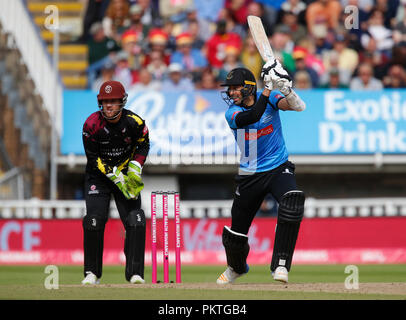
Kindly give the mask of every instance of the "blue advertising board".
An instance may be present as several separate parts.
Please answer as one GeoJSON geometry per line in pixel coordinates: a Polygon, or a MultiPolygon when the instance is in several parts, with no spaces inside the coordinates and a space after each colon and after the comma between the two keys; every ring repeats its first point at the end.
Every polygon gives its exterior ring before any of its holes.
{"type": "MultiPolygon", "coordinates": [[[[363,154],[384,153],[397,154],[406,152],[406,90],[392,90],[355,92],[347,90],[304,90],[297,92],[306,103],[307,107],[304,112],[281,111],[284,137],[290,154],[316,155],[335,154],[363,154]]],[[[235,153],[236,149],[234,138],[223,116],[228,107],[222,99],[219,91],[171,92],[156,92],[130,93],[126,108],[140,115],[145,120],[150,132],[151,148],[150,154],[164,154],[183,153],[192,154],[220,152],[224,154],[235,153]]],[[[70,154],[83,155],[82,135],[82,126],[87,117],[98,109],[95,92],[67,90],[64,94],[63,133],[61,144],[61,153],[65,155],[70,154]]]]}

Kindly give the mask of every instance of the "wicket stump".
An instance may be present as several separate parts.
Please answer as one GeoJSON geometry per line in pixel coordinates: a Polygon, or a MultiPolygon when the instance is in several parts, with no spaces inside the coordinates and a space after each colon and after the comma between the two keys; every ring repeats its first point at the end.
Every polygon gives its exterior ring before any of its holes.
{"type": "Polygon", "coordinates": [[[176,279],[176,283],[181,283],[181,239],[180,216],[180,201],[179,192],[161,191],[155,191],[151,193],[151,242],[152,264],[152,283],[157,283],[157,216],[157,196],[162,196],[162,206],[163,228],[163,259],[164,283],[169,283],[169,225],[168,202],[168,196],[173,194],[174,202],[175,239],[175,257],[176,279]]]}

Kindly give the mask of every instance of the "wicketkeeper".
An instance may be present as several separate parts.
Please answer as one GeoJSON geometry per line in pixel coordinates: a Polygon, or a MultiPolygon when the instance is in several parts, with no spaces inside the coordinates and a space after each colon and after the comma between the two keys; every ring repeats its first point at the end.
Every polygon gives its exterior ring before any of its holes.
{"type": "Polygon", "coordinates": [[[225,116],[228,123],[233,132],[240,149],[242,156],[253,150],[258,151],[254,158],[248,157],[249,161],[243,156],[240,165],[240,171],[236,178],[237,187],[231,211],[232,218],[230,227],[225,226],[223,230],[222,239],[226,254],[228,267],[217,279],[217,284],[225,284],[232,283],[239,277],[248,272],[249,268],[246,260],[250,249],[247,235],[255,215],[264,199],[265,195],[271,193],[279,205],[272,260],[270,267],[274,279],[287,283],[293,254],[304,210],[305,195],[296,185],[294,164],[288,160],[288,154],[282,132],[279,110],[305,111],[305,104],[292,88],[292,81],[288,74],[275,58],[264,65],[261,74],[265,87],[263,91],[257,93],[256,79],[250,71],[244,68],[237,68],[229,72],[223,86],[228,86],[227,90],[222,92],[223,98],[229,106],[225,116]]]}
{"type": "Polygon", "coordinates": [[[127,98],[127,94],[122,84],[116,81],[107,81],[101,85],[97,99],[100,110],[90,115],[83,126],[83,143],[87,158],[85,182],[86,215],[83,219],[84,245],[84,277],[83,284],[98,284],[102,274],[102,262],[105,225],[108,219],[111,196],[113,194],[120,217],[125,229],[124,251],[126,259],[125,276],[127,281],[134,283],[144,283],[144,268],[145,234],[146,230],[145,215],[141,207],[141,197],[140,193],[144,186],[141,176],[143,166],[149,151],[149,135],[145,121],[136,114],[124,108],[127,98]]]}

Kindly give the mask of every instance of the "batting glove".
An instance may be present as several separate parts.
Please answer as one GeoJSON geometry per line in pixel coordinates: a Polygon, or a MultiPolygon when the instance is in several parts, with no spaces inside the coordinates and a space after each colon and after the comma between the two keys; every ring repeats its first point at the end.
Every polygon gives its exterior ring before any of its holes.
{"type": "Polygon", "coordinates": [[[263,81],[264,85],[264,87],[270,90],[274,89],[273,88],[273,84],[271,74],[272,69],[276,64],[276,60],[274,59],[265,63],[261,71],[261,77],[263,81]]]}
{"type": "Polygon", "coordinates": [[[270,75],[272,70],[273,69],[274,69],[277,63],[277,60],[275,59],[270,59],[272,60],[267,61],[264,65],[261,71],[261,75],[262,79],[265,75],[270,75]]]}
{"type": "Polygon", "coordinates": [[[137,197],[127,188],[127,182],[128,178],[116,167],[114,167],[112,173],[109,173],[105,175],[116,185],[126,198],[127,199],[133,199],[137,197]]]}
{"type": "Polygon", "coordinates": [[[276,65],[271,69],[270,74],[271,80],[272,78],[273,87],[278,90],[283,94],[286,96],[287,95],[291,92],[292,84],[293,86],[292,80],[289,75],[287,71],[283,68],[279,61],[275,60],[276,61],[276,65]]]}
{"type": "Polygon", "coordinates": [[[133,160],[129,162],[128,171],[127,170],[128,176],[128,184],[127,182],[128,187],[132,194],[134,194],[137,198],[141,191],[144,187],[144,184],[141,178],[142,168],[142,166],[138,162],[133,160]]]}

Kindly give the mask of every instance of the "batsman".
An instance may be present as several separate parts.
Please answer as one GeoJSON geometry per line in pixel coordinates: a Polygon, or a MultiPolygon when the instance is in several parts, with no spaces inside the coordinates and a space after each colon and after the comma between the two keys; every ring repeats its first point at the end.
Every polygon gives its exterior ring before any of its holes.
{"type": "Polygon", "coordinates": [[[83,219],[84,249],[84,279],[81,284],[99,284],[102,274],[104,236],[105,225],[108,219],[110,202],[113,195],[120,217],[125,229],[124,251],[126,259],[125,274],[126,280],[132,283],[144,283],[144,262],[146,226],[145,215],[141,207],[141,197],[140,193],[144,186],[141,176],[143,167],[150,149],[148,129],[143,119],[136,114],[124,108],[127,100],[127,94],[122,84],[117,81],[106,81],[101,86],[97,96],[99,111],[95,112],[88,117],[83,126],[83,143],[87,159],[87,163],[85,171],[85,190],[86,214],[83,219]]]}
{"type": "Polygon", "coordinates": [[[294,250],[304,210],[305,193],[297,188],[295,174],[295,165],[288,160],[288,152],[286,148],[282,132],[282,127],[279,115],[279,110],[305,111],[305,104],[292,88],[292,79],[277,59],[272,58],[263,66],[261,74],[264,84],[263,92],[257,92],[256,79],[248,69],[242,68],[237,68],[230,71],[223,86],[228,87],[226,91],[222,91],[223,98],[229,107],[225,115],[227,121],[234,135],[241,152],[239,172],[235,179],[237,186],[231,211],[231,226],[223,226],[222,240],[225,250],[228,265],[226,269],[217,279],[217,284],[230,284],[250,270],[246,261],[250,248],[248,241],[248,232],[254,218],[265,196],[270,193],[279,204],[272,259],[270,267],[273,279],[287,284],[294,250]],[[247,152],[252,154],[248,158],[244,156],[247,152]]]}

